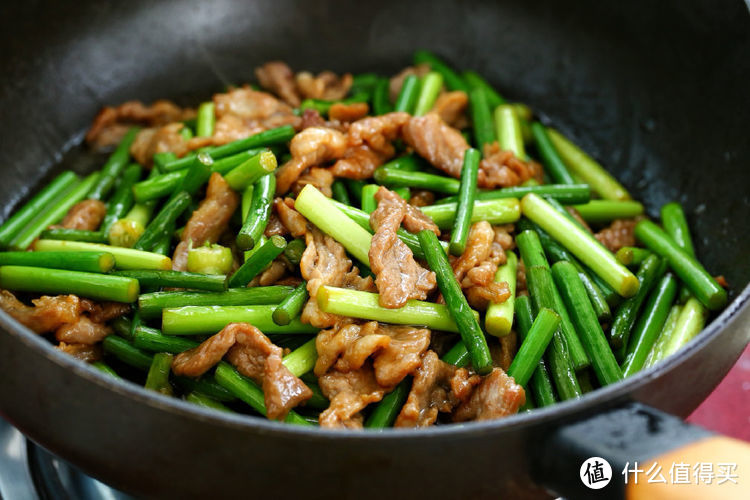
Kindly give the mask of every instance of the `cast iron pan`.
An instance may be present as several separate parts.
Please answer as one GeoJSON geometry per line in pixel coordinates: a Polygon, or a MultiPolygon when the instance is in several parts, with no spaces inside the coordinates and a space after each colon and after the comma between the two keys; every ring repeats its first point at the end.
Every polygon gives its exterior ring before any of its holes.
{"type": "Polygon", "coordinates": [[[143,391],[130,383],[113,380],[61,354],[2,313],[0,340],[0,412],[34,440],[108,483],[141,496],[195,498],[212,496],[335,497],[523,498],[544,495],[544,489],[573,497],[596,494],[612,498],[623,493],[621,463],[654,456],[703,434],[644,404],[678,416],[688,415],[722,378],[750,339],[749,279],[750,145],[746,138],[750,108],[747,86],[750,76],[750,17],[743,1],[637,1],[625,2],[528,0],[521,2],[382,1],[372,2],[262,0],[258,1],[66,2],[24,0],[0,6],[0,174],[4,216],[47,180],[64,152],[81,141],[82,133],[101,105],[137,98],[148,101],[167,96],[193,105],[228,83],[250,81],[255,65],[274,58],[285,59],[296,69],[394,72],[407,63],[414,48],[429,47],[458,67],[478,70],[509,97],[529,103],[610,168],[654,215],[662,203],[677,198],[687,207],[700,258],[713,273],[725,275],[732,287],[732,303],[682,352],[650,370],[572,402],[502,420],[424,430],[371,433],[300,429],[250,417],[221,415],[143,391]],[[592,454],[609,460],[616,476],[605,490],[584,490],[577,474],[582,460],[592,454]]]}

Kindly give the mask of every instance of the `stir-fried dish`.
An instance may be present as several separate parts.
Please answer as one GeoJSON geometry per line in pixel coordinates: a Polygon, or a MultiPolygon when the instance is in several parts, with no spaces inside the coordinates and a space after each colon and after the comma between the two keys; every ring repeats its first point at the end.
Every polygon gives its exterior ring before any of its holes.
{"type": "Polygon", "coordinates": [[[679,350],[702,329],[709,313],[724,307],[727,297],[723,277],[713,278],[697,260],[684,212],[677,202],[661,207],[661,223],[655,223],[612,175],[560,132],[537,120],[528,105],[509,102],[476,72],[457,73],[434,55],[420,50],[411,66],[390,78],[374,74],[294,73],[284,62],[269,62],[255,69],[257,84],[230,87],[192,110],[165,100],[146,105],[136,100],[101,110],[85,137],[93,151],[113,150],[101,170],[81,178],[69,170],[59,174],[0,226],[0,307],[17,321],[53,342],[57,348],[115,377],[125,377],[152,390],[216,410],[258,414],[295,424],[339,428],[423,427],[438,424],[499,418],[568,400],[654,365],[679,350]]]}

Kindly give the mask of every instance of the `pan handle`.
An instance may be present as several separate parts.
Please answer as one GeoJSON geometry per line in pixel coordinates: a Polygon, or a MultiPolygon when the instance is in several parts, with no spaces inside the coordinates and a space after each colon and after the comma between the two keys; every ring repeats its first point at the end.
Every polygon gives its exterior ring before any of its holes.
{"type": "Polygon", "coordinates": [[[750,499],[750,444],[714,434],[702,428],[687,423],[676,417],[639,403],[632,402],[583,419],[565,424],[538,439],[534,446],[532,469],[536,481],[556,494],[567,498],[646,499],[750,499]]]}

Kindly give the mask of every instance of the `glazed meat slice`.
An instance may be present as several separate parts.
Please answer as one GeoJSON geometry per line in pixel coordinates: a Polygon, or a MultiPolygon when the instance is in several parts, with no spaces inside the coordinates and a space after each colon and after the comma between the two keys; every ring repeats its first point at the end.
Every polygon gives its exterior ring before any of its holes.
{"type": "Polygon", "coordinates": [[[498,338],[496,343],[494,342],[489,342],[490,351],[494,365],[499,367],[506,371],[508,370],[517,352],[517,335],[515,331],[510,331],[509,334],[498,338]]]}
{"type": "Polygon", "coordinates": [[[408,326],[381,325],[378,326],[380,332],[389,336],[391,340],[375,357],[373,363],[376,379],[380,385],[389,386],[394,386],[401,382],[406,376],[414,372],[421,364],[423,355],[430,345],[430,330],[408,326]]]}
{"type": "Polygon", "coordinates": [[[532,178],[543,183],[542,167],[534,162],[526,162],[518,158],[510,151],[502,151],[497,142],[484,145],[484,156],[479,169],[477,183],[479,187],[493,189],[518,185],[532,178]]]}
{"type": "Polygon", "coordinates": [[[282,363],[283,350],[271,342],[260,330],[246,323],[236,323],[227,326],[232,326],[236,333],[236,345],[231,348],[227,354],[227,358],[237,369],[242,374],[251,378],[262,385],[268,419],[283,420],[291,409],[312,397],[312,391],[282,363]]]}
{"type": "Polygon", "coordinates": [[[301,320],[319,328],[327,328],[333,326],[340,320],[339,316],[322,312],[319,308],[316,300],[318,289],[324,285],[340,287],[344,284],[346,274],[350,271],[352,263],[347,257],[344,247],[329,236],[312,226],[305,236],[307,246],[300,261],[300,271],[303,277],[307,282],[307,287],[310,297],[301,315],[301,320]]]}
{"type": "Polygon", "coordinates": [[[248,86],[233,89],[228,92],[214,95],[215,113],[218,120],[230,115],[240,118],[249,126],[268,129],[286,125],[297,125],[301,120],[294,115],[292,107],[277,99],[270,94],[254,90],[248,86]]]}
{"type": "Polygon", "coordinates": [[[96,322],[86,315],[82,315],[74,322],[65,324],[58,328],[55,333],[55,337],[58,341],[67,343],[93,345],[99,342],[112,333],[111,328],[101,323],[96,322]]]}
{"type": "Polygon", "coordinates": [[[392,157],[395,153],[395,149],[392,142],[400,136],[403,129],[410,119],[410,114],[403,112],[392,112],[379,116],[367,117],[352,123],[348,133],[349,143],[352,146],[359,146],[363,144],[367,144],[371,150],[378,153],[386,158],[392,157]]]}
{"type": "Polygon", "coordinates": [[[86,142],[95,149],[101,149],[116,145],[132,126],[159,127],[171,123],[189,119],[195,116],[195,112],[191,109],[183,109],[166,100],[155,101],[151,106],[146,106],[139,101],[128,101],[116,107],[105,107],[99,112],[86,135],[86,142]]]}
{"type": "Polygon", "coordinates": [[[467,125],[465,114],[469,101],[467,94],[462,91],[453,91],[449,92],[445,92],[439,95],[432,109],[432,111],[437,113],[444,122],[450,126],[458,128],[467,125]]]}
{"type": "Polygon", "coordinates": [[[268,222],[264,231],[264,236],[268,238],[275,235],[285,236],[289,234],[289,232],[285,226],[283,225],[274,208],[269,217],[268,222]]]}
{"type": "Polygon", "coordinates": [[[405,201],[382,186],[375,195],[379,207],[370,215],[370,224],[375,230],[368,255],[372,270],[376,277],[375,281],[379,294],[380,306],[392,308],[400,308],[410,299],[424,300],[436,285],[435,273],[421,267],[414,259],[412,251],[399,239],[396,232],[405,218],[408,206],[405,201]]]}
{"type": "Polygon", "coordinates": [[[224,356],[236,367],[239,372],[262,385],[268,419],[283,419],[292,408],[304,402],[312,396],[312,391],[298,378],[291,373],[282,363],[283,350],[274,344],[258,329],[247,323],[231,323],[197,347],[176,356],[172,364],[172,369],[175,374],[196,377],[201,375],[217,364],[224,356]]]}
{"type": "Polygon", "coordinates": [[[318,354],[314,370],[316,376],[321,376],[327,372],[333,367],[340,372],[347,372],[361,368],[369,357],[386,347],[391,341],[390,337],[379,332],[377,322],[368,322],[362,325],[353,323],[347,324],[338,324],[330,329],[319,332],[316,338],[316,347],[318,354]]]}
{"type": "Polygon", "coordinates": [[[518,384],[500,368],[494,368],[492,372],[483,379],[481,383],[473,392],[470,399],[462,403],[453,415],[454,421],[482,420],[493,419],[517,413],[519,409],[526,401],[524,389],[518,384]]]}
{"type": "Polygon", "coordinates": [[[305,98],[329,100],[341,100],[346,96],[353,82],[353,78],[351,74],[345,74],[340,77],[331,71],[323,71],[316,76],[309,72],[298,72],[295,78],[298,92],[305,98]]]}
{"type": "Polygon", "coordinates": [[[257,276],[259,286],[267,286],[275,284],[286,276],[289,268],[282,259],[282,257],[279,257],[271,263],[271,265],[262,272],[258,278],[257,276]]]}
{"type": "Polygon", "coordinates": [[[387,386],[396,385],[420,365],[422,353],[428,348],[430,340],[430,330],[406,326],[389,326],[372,321],[361,324],[340,324],[328,330],[321,331],[316,338],[316,345],[318,356],[315,367],[316,375],[321,376],[332,369],[341,372],[347,372],[360,369],[368,360],[372,360],[376,379],[380,385],[387,386]]]}
{"type": "Polygon", "coordinates": [[[0,294],[0,307],[17,320],[32,330],[40,334],[54,331],[58,341],[70,344],[82,344],[91,345],[98,342],[111,333],[111,329],[103,323],[130,311],[130,306],[126,304],[112,303],[99,304],[73,295],[45,296],[32,300],[33,306],[28,306],[17,300],[15,296],[8,291],[2,290],[0,294]]]}
{"type": "Polygon", "coordinates": [[[198,377],[202,375],[217,364],[226,354],[236,341],[236,334],[237,328],[231,324],[226,327],[219,332],[204,341],[198,346],[178,354],[172,361],[172,370],[175,375],[181,375],[191,377],[198,377]]]}
{"type": "Polygon", "coordinates": [[[329,407],[319,415],[319,423],[321,427],[334,428],[363,428],[363,418],[360,413],[367,405],[380,401],[391,388],[382,386],[377,383],[372,367],[365,364],[362,368],[344,373],[335,370],[325,374],[319,378],[319,384],[323,393],[330,401],[329,407]]]}
{"type": "Polygon", "coordinates": [[[435,195],[431,191],[423,190],[412,190],[410,199],[408,203],[412,206],[417,207],[421,207],[431,205],[435,202],[435,195]]]}
{"type": "Polygon", "coordinates": [[[466,369],[453,366],[440,360],[435,352],[429,351],[423,356],[421,365],[417,370],[407,400],[395,422],[395,427],[425,427],[434,424],[440,412],[446,413],[450,412],[460,403],[470,397],[473,387],[480,382],[480,377],[476,375],[470,375],[466,369]]]}
{"type": "MultiPolygon", "coordinates": [[[[299,126],[301,119],[294,114],[292,107],[267,93],[253,90],[249,86],[233,89],[228,92],[214,95],[216,121],[214,134],[211,139],[212,145],[221,145],[270,129],[286,125],[299,126]]],[[[205,141],[199,138],[194,138],[190,144],[191,149],[206,146],[205,141]]]]}
{"type": "Polygon", "coordinates": [[[478,309],[486,309],[489,302],[500,303],[505,301],[511,294],[506,282],[496,283],[494,277],[499,265],[505,263],[506,258],[502,245],[495,241],[496,233],[492,226],[486,221],[481,221],[472,225],[467,240],[466,248],[463,254],[452,263],[454,274],[464,290],[470,305],[478,309]]]}
{"type": "Polygon", "coordinates": [[[337,161],[330,170],[335,177],[341,177],[362,180],[372,177],[375,169],[384,163],[384,156],[370,149],[367,145],[363,144],[358,146],[349,147],[342,158],[337,161]]]}
{"type": "Polygon", "coordinates": [[[184,126],[181,122],[177,122],[166,125],[160,127],[148,128],[143,129],[138,132],[130,148],[130,153],[137,162],[146,165],[151,165],[154,154],[164,152],[172,152],[179,156],[184,155],[188,150],[188,142],[179,134],[184,126]]]}
{"type": "Polygon", "coordinates": [[[369,111],[369,107],[367,103],[363,102],[355,102],[347,104],[345,103],[339,102],[333,104],[329,109],[328,115],[330,120],[334,120],[342,122],[353,122],[366,116],[369,111]]]}
{"type": "Polygon", "coordinates": [[[92,345],[96,344],[113,332],[105,323],[122,315],[129,313],[131,309],[129,304],[114,302],[97,303],[87,299],[80,299],[80,315],[76,320],[60,326],[55,332],[55,336],[58,341],[66,343],[92,345]]]}
{"type": "Polygon", "coordinates": [[[410,146],[421,156],[426,159],[434,166],[452,177],[459,178],[463,163],[464,151],[470,147],[461,133],[444,122],[437,113],[432,112],[420,117],[412,117],[403,128],[404,141],[410,146]]]}
{"type": "Polygon", "coordinates": [[[61,351],[78,359],[85,362],[90,363],[101,360],[102,358],[102,350],[100,346],[83,344],[69,344],[61,341],[56,348],[61,351]]]}
{"type": "Polygon", "coordinates": [[[634,246],[636,242],[634,234],[634,229],[638,219],[618,219],[610,223],[612,224],[595,234],[596,239],[612,252],[615,252],[624,246],[634,246]]]}
{"type": "Polygon", "coordinates": [[[307,231],[307,220],[293,208],[294,206],[294,200],[290,198],[282,199],[277,197],[274,202],[274,209],[279,221],[292,236],[296,238],[303,236],[307,231]]]}
{"type": "Polygon", "coordinates": [[[173,257],[173,269],[183,271],[187,269],[187,258],[191,242],[194,248],[209,243],[216,243],[221,235],[227,230],[230,220],[239,203],[239,197],[229,186],[222,176],[214,171],[209,180],[205,198],[191,216],[182,233],[180,242],[176,247],[173,257]]]}
{"type": "Polygon", "coordinates": [[[311,166],[316,166],[343,156],[346,150],[347,144],[346,136],[337,130],[323,127],[310,127],[296,134],[290,143],[290,151],[292,158],[277,170],[277,194],[283,195],[288,192],[292,185],[299,177],[305,169],[311,166]]]}
{"type": "Polygon", "coordinates": [[[294,107],[298,107],[301,101],[296,89],[293,72],[286,63],[279,61],[270,61],[255,69],[255,74],[258,81],[263,88],[272,92],[278,96],[288,104],[294,107]]]}
{"type": "Polygon", "coordinates": [[[0,308],[22,324],[37,333],[45,333],[56,330],[64,324],[76,322],[82,310],[80,300],[76,295],[43,296],[32,301],[33,306],[28,306],[19,301],[13,294],[5,290],[0,290],[0,308]]]}
{"type": "Polygon", "coordinates": [[[129,313],[131,311],[131,307],[128,303],[114,302],[105,302],[99,303],[91,301],[87,299],[82,299],[81,302],[83,310],[85,310],[93,321],[100,323],[104,323],[129,313]]]}
{"type": "Polygon", "coordinates": [[[325,120],[316,109],[310,108],[306,108],[302,113],[300,126],[298,131],[304,130],[304,129],[312,127],[324,127],[327,125],[325,120]]]}
{"type": "Polygon", "coordinates": [[[330,198],[332,195],[332,189],[331,187],[334,181],[334,176],[328,168],[312,167],[299,176],[292,186],[292,190],[297,196],[306,185],[310,184],[314,186],[326,196],[330,198]]]}
{"type": "Polygon", "coordinates": [[[98,228],[106,214],[107,208],[105,204],[98,200],[88,199],[77,203],[67,212],[61,224],[63,228],[95,231],[98,228]]]}

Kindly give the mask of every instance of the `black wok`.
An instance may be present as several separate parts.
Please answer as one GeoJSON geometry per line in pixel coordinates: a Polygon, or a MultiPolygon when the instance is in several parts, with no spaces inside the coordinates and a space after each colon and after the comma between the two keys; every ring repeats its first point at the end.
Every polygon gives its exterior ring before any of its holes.
{"type": "MultiPolygon", "coordinates": [[[[260,1],[66,2],[25,0],[0,6],[0,166],[3,217],[48,179],[62,153],[80,141],[82,133],[102,105],[137,98],[147,101],[166,96],[194,104],[230,82],[249,82],[255,65],[279,57],[295,68],[394,72],[408,63],[414,48],[428,47],[459,67],[477,69],[512,99],[527,102],[605,163],[655,215],[661,203],[678,198],[688,210],[699,256],[712,272],[724,275],[732,286],[732,302],[685,350],[656,367],[575,401],[497,421],[441,427],[422,431],[344,432],[302,429],[250,417],[218,414],[145,391],[130,383],[113,380],[64,355],[5,315],[0,313],[0,412],[32,439],[104,481],[138,495],[168,497],[248,496],[261,493],[281,497],[375,497],[486,498],[536,496],[543,486],[575,496],[581,456],[646,456],[648,447],[666,449],[698,433],[637,402],[683,417],[696,407],[724,376],[750,338],[750,236],[747,231],[750,218],[750,143],[747,138],[750,109],[750,17],[743,1],[635,1],[625,2],[527,0],[523,2],[382,1],[375,3],[327,1],[260,1]],[[659,439],[665,431],[673,432],[669,443],[659,439]]],[[[609,495],[622,492],[614,480],[609,495]]]]}

